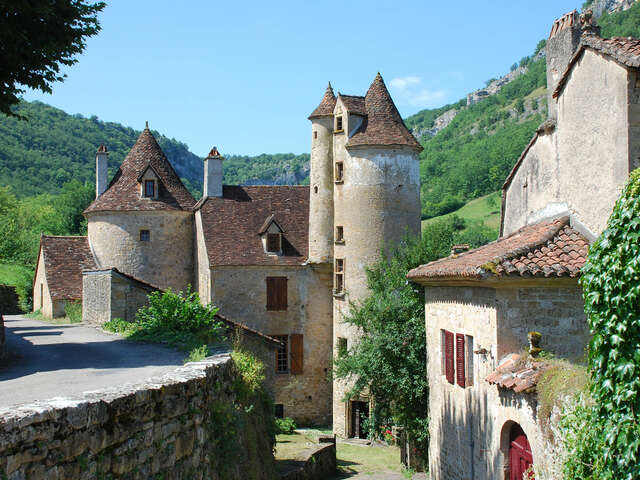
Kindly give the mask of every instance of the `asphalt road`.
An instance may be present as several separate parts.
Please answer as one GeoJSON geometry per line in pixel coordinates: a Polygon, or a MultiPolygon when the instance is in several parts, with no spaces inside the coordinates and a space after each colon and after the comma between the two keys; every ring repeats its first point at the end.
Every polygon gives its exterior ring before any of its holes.
{"type": "Polygon", "coordinates": [[[166,373],[183,364],[184,354],[162,346],[129,342],[116,335],[107,334],[93,327],[82,324],[68,325],[58,325],[18,316],[8,316],[4,317],[8,348],[12,355],[7,366],[0,366],[0,407],[71,395],[132,382],[142,381],[150,377],[166,373]]]}

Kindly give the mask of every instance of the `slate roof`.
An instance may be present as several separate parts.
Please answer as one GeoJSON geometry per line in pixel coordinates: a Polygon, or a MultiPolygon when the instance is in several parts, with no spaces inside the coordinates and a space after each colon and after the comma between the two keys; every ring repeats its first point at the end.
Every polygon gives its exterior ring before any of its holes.
{"type": "Polygon", "coordinates": [[[640,39],[629,37],[615,37],[608,39],[604,39],[594,35],[583,35],[581,39],[581,43],[578,49],[571,59],[556,88],[553,93],[553,97],[556,99],[563,89],[569,77],[571,70],[580,58],[585,49],[589,48],[606,55],[612,58],[621,64],[627,67],[637,68],[640,67],[640,39]]]}
{"type": "Polygon", "coordinates": [[[521,360],[521,355],[513,353],[507,356],[502,360],[497,369],[487,376],[485,379],[488,383],[496,385],[503,388],[512,390],[517,393],[523,392],[530,393],[535,391],[537,384],[543,373],[551,367],[549,363],[538,360],[521,360]]]}
{"type": "Polygon", "coordinates": [[[421,151],[423,148],[405,125],[392,99],[379,72],[365,95],[365,110],[366,116],[361,127],[349,140],[346,146],[350,147],[370,145],[397,146],[409,146],[421,151]]]}
{"type": "Polygon", "coordinates": [[[586,259],[589,242],[582,234],[570,227],[569,216],[545,221],[524,227],[510,235],[473,250],[429,263],[409,271],[408,278],[416,281],[442,279],[485,279],[491,277],[504,278],[527,277],[577,277],[586,259]]]}
{"type": "Polygon", "coordinates": [[[364,96],[357,96],[345,95],[340,93],[339,96],[340,99],[350,113],[364,116],[366,115],[365,98],[364,96]]]}
{"type": "Polygon", "coordinates": [[[299,265],[305,262],[308,255],[309,186],[230,186],[224,185],[222,197],[209,197],[197,203],[195,210],[201,212],[205,243],[209,260],[211,266],[232,265],[299,265]],[[265,253],[259,232],[265,221],[272,214],[284,232],[282,239],[282,256],[269,255],[265,253]]]}
{"type": "Polygon", "coordinates": [[[330,83],[329,83],[326,90],[323,98],[318,106],[311,114],[308,118],[310,119],[323,116],[329,116],[333,115],[334,110],[336,103],[336,98],[330,83]]]}
{"type": "Polygon", "coordinates": [[[84,214],[102,211],[146,211],[169,210],[188,210],[195,204],[195,200],[182,183],[179,177],[166,157],[149,129],[145,128],[125,158],[105,192],[101,195],[85,210],[84,214]],[[158,193],[157,199],[145,198],[141,197],[140,177],[150,166],[159,178],[158,193]]]}
{"type": "Polygon", "coordinates": [[[45,275],[52,300],[78,300],[82,298],[82,271],[97,268],[86,236],[50,236],[42,235],[40,245],[40,255],[44,256],[45,275]]]}

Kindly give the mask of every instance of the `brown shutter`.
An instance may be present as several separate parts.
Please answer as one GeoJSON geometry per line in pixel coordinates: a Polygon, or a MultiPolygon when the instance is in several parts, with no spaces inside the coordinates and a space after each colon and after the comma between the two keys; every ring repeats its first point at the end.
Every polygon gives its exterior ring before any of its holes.
{"type": "Polygon", "coordinates": [[[456,334],[456,380],[458,385],[464,388],[465,386],[465,347],[464,349],[465,339],[464,334],[456,334]]]}
{"type": "Polygon", "coordinates": [[[445,330],[445,358],[446,378],[449,383],[454,384],[454,344],[453,333],[445,330]]]}
{"type": "Polygon", "coordinates": [[[276,283],[277,277],[266,277],[266,290],[267,302],[266,306],[267,310],[275,310],[277,301],[275,297],[277,292],[276,287],[276,283]]]}
{"type": "Polygon", "coordinates": [[[287,277],[280,277],[279,280],[279,296],[278,294],[279,302],[278,306],[280,310],[286,310],[288,306],[287,285],[287,277]]]}
{"type": "Polygon", "coordinates": [[[291,374],[303,374],[303,353],[304,349],[303,340],[303,334],[291,334],[290,337],[291,366],[291,374]]]}

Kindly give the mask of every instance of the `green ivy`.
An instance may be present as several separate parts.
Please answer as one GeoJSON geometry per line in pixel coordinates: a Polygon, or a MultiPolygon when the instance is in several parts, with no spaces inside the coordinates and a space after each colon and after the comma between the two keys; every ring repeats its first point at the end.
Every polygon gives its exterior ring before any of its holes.
{"type": "Polygon", "coordinates": [[[575,444],[570,444],[570,455],[565,468],[566,478],[628,480],[640,478],[640,316],[640,197],[640,171],[635,170],[615,206],[605,230],[592,246],[580,282],[584,290],[585,308],[592,336],[589,349],[589,363],[592,379],[591,393],[594,401],[592,408],[585,407],[580,414],[585,426],[583,434],[578,433],[575,444]]]}

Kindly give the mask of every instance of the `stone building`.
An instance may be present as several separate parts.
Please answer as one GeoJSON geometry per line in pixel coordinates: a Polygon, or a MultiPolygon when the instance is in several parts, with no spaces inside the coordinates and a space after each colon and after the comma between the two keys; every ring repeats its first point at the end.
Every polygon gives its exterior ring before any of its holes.
{"type": "MultiPolygon", "coordinates": [[[[407,232],[419,233],[420,219],[418,154],[422,147],[405,127],[379,73],[365,96],[335,95],[329,86],[319,106],[311,113],[312,130],[310,186],[223,186],[223,158],[215,146],[204,160],[204,186],[202,198],[197,203],[182,183],[147,127],[140,136],[111,181],[107,181],[108,150],[102,145],[96,154],[96,199],[86,210],[88,237],[79,237],[83,253],[68,253],[87,260],[86,264],[74,260],[74,274],[63,281],[73,283],[75,300],[82,299],[84,321],[100,324],[117,317],[132,321],[149,292],[170,288],[177,292],[191,285],[204,303],[214,303],[228,320],[281,341],[274,363],[276,414],[293,417],[300,423],[328,424],[333,420],[336,434],[359,436],[361,418],[368,410],[368,398],[348,403],[342,400],[346,385],[331,381],[333,351],[357,342],[358,334],[342,322],[349,300],[357,302],[367,294],[365,268],[378,259],[382,247],[399,241],[407,232]]],[[[39,261],[36,278],[42,280],[45,300],[61,280],[49,275],[67,261],[63,255],[54,261],[39,261]]],[[[59,248],[71,252],[81,248],[70,241],[59,248]]],[[[48,315],[62,315],[63,309],[41,308],[48,315]]],[[[49,258],[45,236],[40,257],[49,258]]]]}
{"type": "Polygon", "coordinates": [[[432,479],[520,479],[530,465],[545,465],[544,440],[535,386],[547,364],[523,353],[531,336],[533,356],[540,348],[568,359],[583,358],[589,337],[581,291],[577,282],[590,243],[601,233],[631,170],[638,166],[638,137],[637,132],[640,54],[640,39],[601,39],[588,17],[571,13],[554,22],[547,48],[548,87],[550,92],[550,117],[536,133],[504,183],[500,239],[472,251],[454,251],[451,256],[414,269],[407,276],[425,287],[427,343],[427,369],[430,388],[430,473],[432,479]]]}

